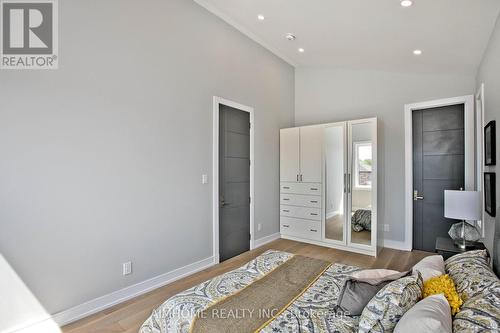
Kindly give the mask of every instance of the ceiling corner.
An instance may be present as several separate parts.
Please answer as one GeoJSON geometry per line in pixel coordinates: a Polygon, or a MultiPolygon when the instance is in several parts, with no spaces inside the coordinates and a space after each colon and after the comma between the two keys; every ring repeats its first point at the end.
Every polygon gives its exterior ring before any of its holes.
{"type": "Polygon", "coordinates": [[[246,28],[241,24],[232,19],[226,14],[208,1],[204,0],[192,0],[196,3],[214,15],[218,17],[234,28],[275,55],[280,58],[287,63],[295,68],[297,67],[297,63],[296,63],[277,50],[277,49],[272,47],[256,35],[246,28]]]}

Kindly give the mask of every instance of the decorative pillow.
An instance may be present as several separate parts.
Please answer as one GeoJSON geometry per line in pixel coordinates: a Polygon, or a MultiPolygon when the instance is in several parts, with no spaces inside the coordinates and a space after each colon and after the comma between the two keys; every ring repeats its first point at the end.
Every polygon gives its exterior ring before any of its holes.
{"type": "Polygon", "coordinates": [[[461,311],[456,315],[453,321],[453,332],[500,332],[500,281],[495,286],[486,290],[482,293],[466,301],[463,306],[461,311]]]}
{"type": "Polygon", "coordinates": [[[457,254],[449,258],[445,261],[445,268],[447,269],[448,265],[455,263],[458,261],[468,260],[469,261],[474,261],[481,264],[489,264],[489,255],[487,251],[488,250],[473,250],[457,254]]]}
{"type": "MultiPolygon", "coordinates": [[[[381,282],[386,281],[389,276],[391,281],[400,278],[402,276],[396,277],[402,273],[396,270],[380,269],[364,269],[352,273],[352,277],[358,280],[373,284],[377,284],[381,282]]],[[[406,271],[403,276],[408,273],[406,271]]]]}
{"type": "Polygon", "coordinates": [[[449,305],[447,299],[441,294],[430,296],[422,300],[406,312],[397,324],[393,333],[423,332],[430,333],[452,333],[452,319],[449,305]]]}
{"type": "Polygon", "coordinates": [[[373,270],[363,270],[355,272],[349,277],[346,280],[343,287],[340,292],[336,306],[336,312],[340,312],[349,316],[359,316],[368,303],[377,293],[381,289],[390,282],[398,279],[408,274],[408,272],[403,272],[381,269],[375,269],[373,270]]]}
{"type": "Polygon", "coordinates": [[[495,284],[498,280],[498,279],[489,267],[489,257],[486,250],[476,250],[462,253],[454,256],[445,261],[445,270],[455,283],[457,291],[464,301],[477,295],[478,295],[495,284]]]}
{"type": "Polygon", "coordinates": [[[414,275],[416,272],[420,272],[421,275],[424,282],[434,277],[440,276],[445,274],[445,269],[443,257],[440,255],[429,256],[424,258],[415,265],[412,270],[414,275]]]}
{"type": "Polygon", "coordinates": [[[443,275],[429,279],[424,283],[423,296],[424,298],[433,295],[439,294],[443,294],[447,300],[451,309],[452,316],[458,313],[463,302],[456,290],[455,285],[452,279],[447,275],[443,275]]]}
{"type": "Polygon", "coordinates": [[[392,282],[387,285],[376,294],[364,309],[360,318],[359,328],[359,332],[370,332],[379,333],[392,332],[401,317],[422,298],[422,294],[423,284],[421,275],[419,274],[401,278],[392,282]]]}

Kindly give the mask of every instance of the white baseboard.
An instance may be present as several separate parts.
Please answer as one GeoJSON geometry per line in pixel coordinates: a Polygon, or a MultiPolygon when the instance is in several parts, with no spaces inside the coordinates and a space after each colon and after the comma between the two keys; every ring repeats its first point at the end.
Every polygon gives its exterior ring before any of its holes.
{"type": "Polygon", "coordinates": [[[350,247],[342,245],[332,243],[328,242],[306,239],[305,239],[298,237],[287,235],[281,235],[281,238],[295,241],[300,242],[312,244],[324,247],[327,247],[341,250],[351,252],[362,254],[370,256],[376,257],[378,251],[374,250],[367,250],[360,248],[350,247]]]}
{"type": "Polygon", "coordinates": [[[405,251],[411,251],[411,249],[409,249],[404,241],[385,240],[383,240],[383,246],[384,248],[388,248],[400,250],[405,251]]]}
{"type": "Polygon", "coordinates": [[[84,303],[63,311],[53,315],[52,318],[58,325],[62,326],[78,320],[130,299],[158,288],[182,278],[207,268],[215,264],[214,257],[210,257],[152,278],[127,287],[84,303]]]}
{"type": "Polygon", "coordinates": [[[281,238],[281,237],[280,233],[275,233],[261,238],[254,241],[254,248],[257,248],[275,240],[281,238]]]}
{"type": "MultiPolygon", "coordinates": [[[[63,326],[123,302],[173,282],[177,280],[205,269],[212,266],[216,263],[213,257],[209,257],[199,261],[174,270],[116,291],[89,301],[58,313],[54,314],[52,318],[59,326],[63,326]]],[[[282,237],[279,232],[255,240],[254,244],[255,249],[282,237]]],[[[383,247],[407,251],[404,241],[384,240],[383,247]]]]}

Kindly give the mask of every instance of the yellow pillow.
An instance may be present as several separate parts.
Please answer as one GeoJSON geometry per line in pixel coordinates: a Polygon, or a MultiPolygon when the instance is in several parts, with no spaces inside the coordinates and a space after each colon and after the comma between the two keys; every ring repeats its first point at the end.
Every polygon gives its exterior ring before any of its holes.
{"type": "Polygon", "coordinates": [[[456,290],[455,285],[452,279],[447,274],[432,278],[424,282],[423,297],[425,297],[437,294],[443,294],[447,300],[451,308],[452,315],[458,313],[463,302],[456,290]]]}

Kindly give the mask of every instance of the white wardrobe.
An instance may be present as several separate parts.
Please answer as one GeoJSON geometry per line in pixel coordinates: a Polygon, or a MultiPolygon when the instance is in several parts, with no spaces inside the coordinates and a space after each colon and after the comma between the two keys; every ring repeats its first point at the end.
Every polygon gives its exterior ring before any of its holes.
{"type": "Polygon", "coordinates": [[[312,243],[375,256],[377,252],[377,118],[365,119],[284,129],[280,130],[280,231],[283,238],[312,243]]]}

